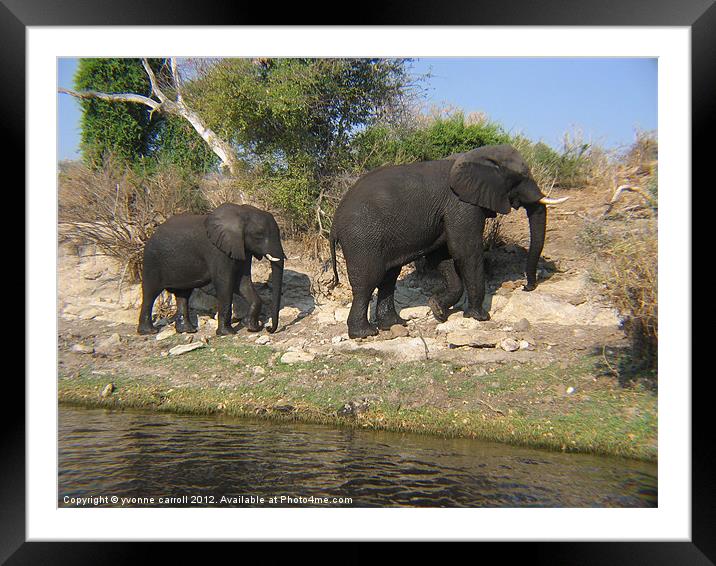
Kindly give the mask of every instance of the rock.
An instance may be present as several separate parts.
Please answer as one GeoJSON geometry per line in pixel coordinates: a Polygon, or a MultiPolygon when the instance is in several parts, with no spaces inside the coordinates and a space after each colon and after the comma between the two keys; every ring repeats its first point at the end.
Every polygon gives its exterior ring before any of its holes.
{"type": "Polygon", "coordinates": [[[409,331],[406,327],[399,324],[391,325],[390,332],[391,338],[407,337],[409,335],[409,331]]]}
{"type": "Polygon", "coordinates": [[[566,394],[569,395],[575,392],[575,388],[571,386],[566,389],[566,394]]]}
{"type": "Polygon", "coordinates": [[[571,326],[578,325],[611,326],[619,327],[619,320],[616,310],[610,307],[601,307],[597,305],[586,303],[575,306],[569,303],[556,292],[552,293],[556,286],[544,284],[539,286],[536,292],[513,292],[507,301],[502,304],[493,304],[490,312],[494,321],[513,321],[528,317],[533,322],[559,324],[571,326]]]}
{"type": "Polygon", "coordinates": [[[272,410],[279,412],[288,413],[295,411],[295,407],[291,405],[285,404],[287,405],[277,405],[272,407],[272,410]]]}
{"type": "Polygon", "coordinates": [[[466,346],[472,344],[474,340],[472,334],[468,332],[462,331],[455,331],[447,334],[446,341],[450,344],[456,346],[466,346]]]}
{"type": "Polygon", "coordinates": [[[504,351],[511,352],[515,351],[520,349],[520,344],[515,340],[511,338],[506,338],[500,342],[500,346],[504,351]]]}
{"type": "Polygon", "coordinates": [[[79,343],[72,345],[71,350],[72,352],[80,354],[90,354],[94,353],[94,348],[91,346],[79,343]]]}
{"type": "Polygon", "coordinates": [[[112,383],[108,383],[104,388],[101,393],[101,397],[103,398],[107,398],[108,397],[114,392],[115,388],[114,384],[112,383]]]}
{"type": "Polygon", "coordinates": [[[280,359],[281,363],[290,364],[304,362],[308,362],[312,361],[315,357],[315,355],[307,352],[293,351],[289,351],[282,355],[280,359]]]}
{"type": "Polygon", "coordinates": [[[170,325],[163,328],[155,337],[157,341],[164,340],[172,336],[177,334],[174,326],[170,325]]]}
{"type": "Polygon", "coordinates": [[[525,318],[521,318],[514,326],[514,329],[519,332],[524,332],[530,329],[530,324],[529,320],[525,318]]]}
{"type": "Polygon", "coordinates": [[[77,314],[78,317],[82,319],[89,320],[93,319],[102,315],[102,311],[100,309],[93,307],[88,307],[80,310],[77,314]]]}
{"type": "Polygon", "coordinates": [[[447,321],[436,326],[436,331],[440,333],[447,333],[462,330],[473,330],[478,329],[481,323],[473,318],[468,318],[464,317],[462,312],[457,312],[450,315],[447,321]]]}
{"type": "Polygon", "coordinates": [[[522,350],[530,350],[534,349],[527,340],[520,340],[519,343],[519,349],[522,350]]]}
{"type": "Polygon", "coordinates": [[[206,347],[205,343],[199,342],[195,342],[193,343],[178,345],[174,347],[169,350],[169,355],[174,356],[181,355],[194,350],[206,347]]]}
{"type": "Polygon", "coordinates": [[[265,368],[264,368],[260,366],[255,366],[252,370],[253,375],[264,375],[266,372],[265,368]]]}
{"type": "Polygon", "coordinates": [[[504,334],[491,332],[483,330],[458,330],[448,333],[446,337],[447,343],[454,347],[467,346],[489,348],[494,347],[499,340],[504,337],[504,334]]]}
{"type": "Polygon", "coordinates": [[[578,306],[586,302],[587,298],[581,295],[580,295],[573,297],[568,300],[569,303],[574,306],[578,306]]]}
{"type": "Polygon", "coordinates": [[[215,333],[218,327],[218,321],[211,317],[202,317],[200,320],[200,328],[204,329],[211,332],[215,333]]]}
{"type": "Polygon", "coordinates": [[[255,344],[260,345],[266,345],[270,344],[271,340],[269,336],[265,335],[261,335],[263,336],[259,336],[255,341],[255,344]]]}
{"type": "Polygon", "coordinates": [[[417,306],[411,307],[404,308],[400,311],[400,315],[403,319],[407,320],[411,320],[421,318],[428,316],[431,312],[429,306],[417,306]]]}
{"type": "Polygon", "coordinates": [[[294,320],[301,314],[301,310],[295,307],[285,307],[280,310],[279,316],[279,320],[290,322],[294,320]]]}
{"type": "Polygon", "coordinates": [[[333,345],[337,345],[338,344],[346,339],[343,335],[338,335],[331,338],[331,342],[333,345]]]}
{"type": "Polygon", "coordinates": [[[344,323],[347,322],[350,309],[346,307],[340,307],[335,309],[334,313],[334,317],[335,321],[344,323]]]}
{"type": "Polygon", "coordinates": [[[96,353],[105,355],[110,353],[116,349],[121,343],[121,336],[117,333],[112,334],[112,335],[96,344],[95,349],[96,353]]]}

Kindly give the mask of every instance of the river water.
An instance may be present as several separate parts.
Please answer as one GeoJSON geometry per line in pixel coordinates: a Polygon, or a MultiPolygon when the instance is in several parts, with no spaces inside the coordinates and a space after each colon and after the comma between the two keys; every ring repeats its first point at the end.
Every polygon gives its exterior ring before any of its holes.
{"type": "Polygon", "coordinates": [[[428,436],[207,416],[190,416],[132,411],[87,410],[61,406],[59,417],[59,458],[58,503],[60,507],[93,506],[164,507],[289,507],[293,506],[358,507],[392,506],[441,507],[650,507],[657,506],[657,469],[655,464],[597,456],[551,452],[464,439],[446,439],[428,436]]]}

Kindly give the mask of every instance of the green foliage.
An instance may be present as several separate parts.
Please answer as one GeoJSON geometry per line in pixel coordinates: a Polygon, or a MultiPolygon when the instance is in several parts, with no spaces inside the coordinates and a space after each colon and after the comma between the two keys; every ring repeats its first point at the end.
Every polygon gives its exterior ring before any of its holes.
{"type": "Polygon", "coordinates": [[[388,115],[398,114],[409,83],[404,60],[378,59],[288,59],[224,59],[212,65],[186,89],[185,95],[190,104],[222,138],[231,142],[244,160],[260,169],[266,182],[259,185],[269,187],[269,195],[262,195],[284,211],[298,226],[309,227],[324,180],[345,168],[350,162],[352,141],[359,130],[388,115]]]}
{"type": "Polygon", "coordinates": [[[157,164],[172,164],[188,171],[204,173],[215,170],[219,163],[219,159],[191,125],[185,119],[170,115],[164,117],[158,125],[152,149],[152,156],[157,164]]]}
{"type": "Polygon", "coordinates": [[[356,143],[357,162],[364,164],[368,170],[382,165],[441,159],[456,153],[468,151],[485,145],[509,143],[510,139],[499,124],[484,120],[468,124],[463,113],[457,112],[445,117],[436,117],[426,125],[416,125],[405,128],[393,128],[388,125],[382,124],[366,129],[357,136],[356,143]]]}
{"type": "MultiPolygon", "coordinates": [[[[189,123],[178,117],[151,113],[146,106],[135,103],[124,103],[95,99],[82,99],[81,138],[81,148],[85,163],[95,168],[101,167],[106,156],[111,154],[113,158],[130,163],[137,163],[151,161],[174,165],[196,172],[206,172],[215,168],[218,159],[189,123]]],[[[145,70],[140,59],[119,58],[105,59],[80,59],[75,78],[75,85],[78,90],[91,90],[109,93],[133,93],[150,97],[151,87],[145,70]]],[[[168,72],[163,59],[150,59],[149,64],[160,79],[168,72]]]]}
{"type": "MultiPolygon", "coordinates": [[[[101,166],[104,155],[109,152],[123,160],[132,160],[148,154],[157,119],[150,119],[149,113],[144,106],[136,104],[111,102],[97,99],[82,99],[80,103],[83,111],[81,122],[81,148],[85,162],[95,167],[101,166]]],[[[78,90],[91,90],[112,93],[132,92],[146,96],[150,95],[150,84],[140,60],[119,58],[106,59],[100,58],[80,59],[75,76],[75,85],[78,90]]]]}
{"type": "Polygon", "coordinates": [[[535,143],[522,136],[515,136],[511,143],[521,152],[535,177],[538,181],[553,183],[555,187],[562,188],[582,187],[591,173],[589,153],[591,148],[590,144],[578,142],[574,143],[566,142],[562,152],[558,152],[541,141],[535,143]]]}

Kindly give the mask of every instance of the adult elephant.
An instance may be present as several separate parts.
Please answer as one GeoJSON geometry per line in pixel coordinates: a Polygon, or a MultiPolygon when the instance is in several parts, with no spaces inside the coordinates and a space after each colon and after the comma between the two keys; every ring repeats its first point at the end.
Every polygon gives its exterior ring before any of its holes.
{"type": "Polygon", "coordinates": [[[164,288],[175,295],[177,304],[176,332],[197,332],[189,319],[188,300],[193,289],[212,283],[216,290],[218,305],[218,335],[234,334],[237,330],[231,326],[233,293],[236,288],[249,304],[249,310],[242,322],[251,331],[259,331],[262,327],[259,321],[261,301],[251,282],[251,267],[252,257],[259,259],[265,257],[272,262],[272,324],[267,330],[274,333],[278,325],[285,255],[282,247],[279,227],[271,214],[252,206],[224,203],[208,215],[182,214],[171,217],[159,227],[145,245],[142,284],[143,298],[139,317],[138,334],[152,334],[158,332],[151,319],[154,301],[164,288]]]}
{"type": "Polygon", "coordinates": [[[379,329],[388,329],[391,325],[407,323],[396,314],[393,297],[396,283],[402,266],[422,256],[437,265],[446,282],[446,289],[441,295],[431,297],[429,304],[437,320],[445,320],[447,310],[458,301],[467,288],[468,304],[464,316],[487,321],[490,315],[483,308],[485,290],[483,248],[483,230],[486,218],[508,213],[511,208],[525,207],[529,220],[531,241],[526,264],[527,283],[523,290],[530,291],[536,287],[536,268],[544,243],[546,224],[546,204],[555,204],[567,199],[549,199],[540,191],[525,161],[516,149],[508,145],[486,146],[441,160],[380,168],[365,175],[350,188],[336,210],[330,236],[334,283],[338,283],[335,254],[336,244],[342,247],[353,292],[353,301],[348,320],[349,336],[353,338],[375,335],[378,331],[367,320],[367,311],[374,289],[378,289],[376,316],[379,329]]]}

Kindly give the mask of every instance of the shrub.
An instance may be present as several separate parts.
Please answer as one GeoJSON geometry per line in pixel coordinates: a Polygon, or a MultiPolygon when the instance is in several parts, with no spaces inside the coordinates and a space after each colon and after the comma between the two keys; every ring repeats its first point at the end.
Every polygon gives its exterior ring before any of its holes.
{"type": "Polygon", "coordinates": [[[510,139],[499,124],[492,122],[481,116],[475,120],[469,120],[462,112],[458,111],[446,115],[434,112],[432,116],[420,118],[416,116],[410,125],[396,128],[385,125],[378,125],[367,129],[357,136],[355,142],[356,160],[364,169],[369,170],[383,165],[442,159],[456,153],[460,153],[486,145],[509,143],[510,139]]]}
{"type": "Polygon", "coordinates": [[[603,221],[595,221],[588,224],[579,236],[579,242],[586,252],[594,255],[596,261],[592,271],[593,278],[604,286],[610,299],[624,318],[624,328],[631,342],[631,353],[629,366],[621,369],[628,374],[653,371],[657,368],[658,340],[658,244],[656,223],[652,221],[623,234],[609,233],[603,221]]]}
{"type": "Polygon", "coordinates": [[[535,179],[542,190],[548,192],[553,188],[581,188],[588,183],[592,173],[591,169],[592,163],[590,157],[591,146],[589,144],[571,141],[566,136],[563,152],[558,152],[542,142],[535,143],[522,136],[516,136],[511,142],[520,152],[528,164],[535,179]]]}

